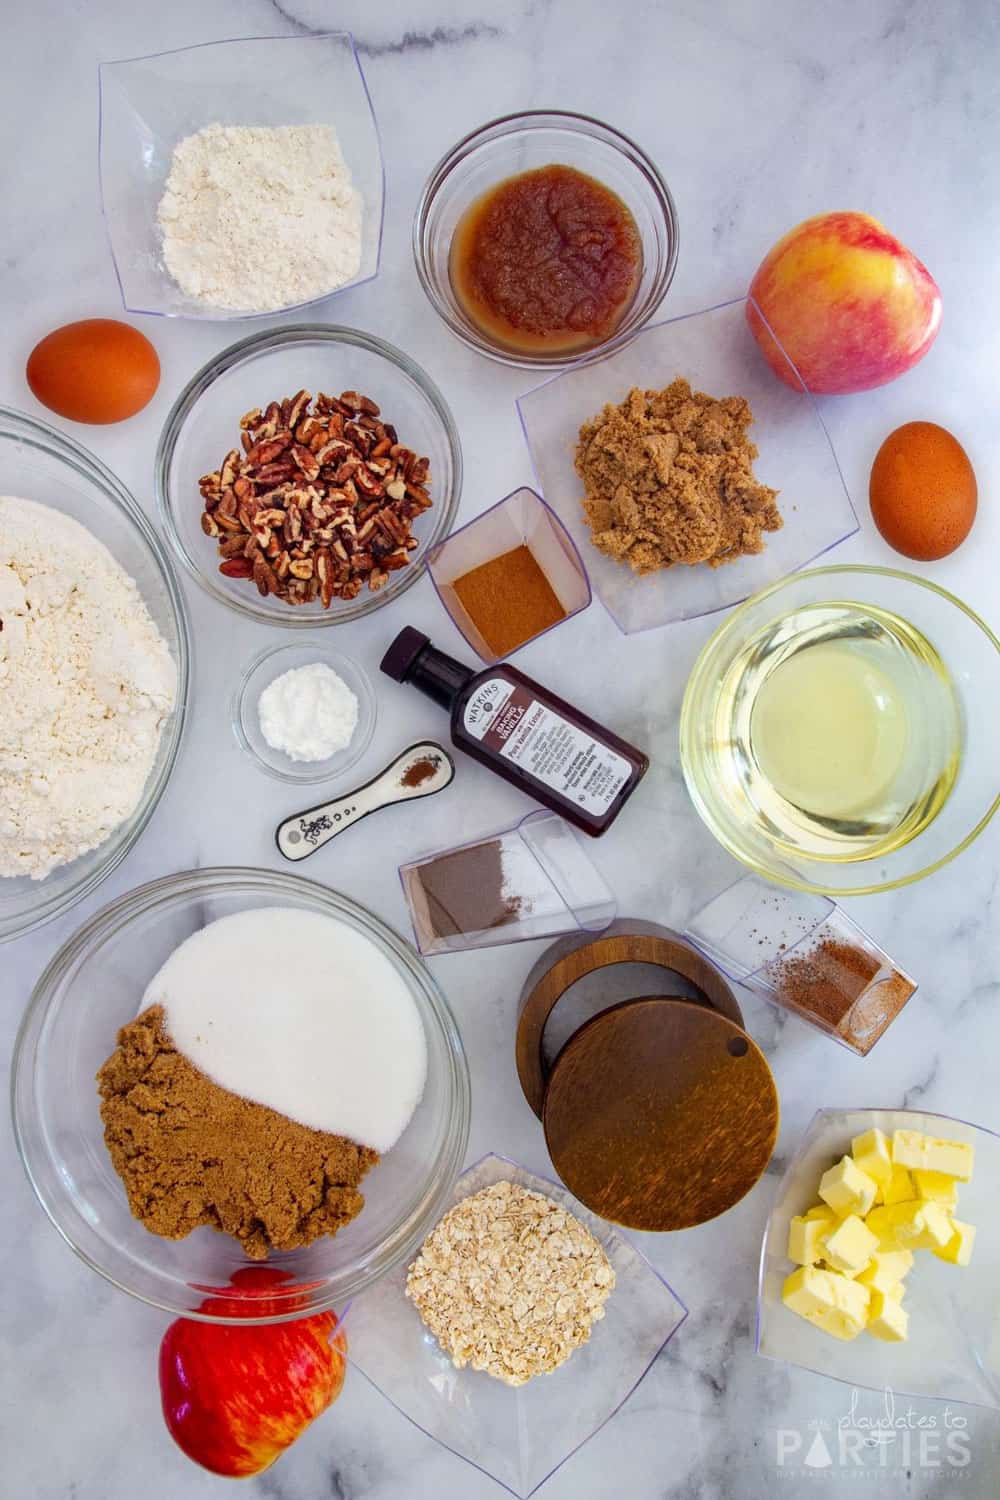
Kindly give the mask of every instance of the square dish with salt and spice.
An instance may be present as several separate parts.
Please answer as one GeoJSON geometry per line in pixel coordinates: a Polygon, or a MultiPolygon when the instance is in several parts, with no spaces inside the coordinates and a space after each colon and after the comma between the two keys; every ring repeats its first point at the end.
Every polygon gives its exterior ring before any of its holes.
{"type": "Polygon", "coordinates": [[[696,912],[687,925],[684,936],[729,977],[775,1005],[792,1012],[855,1053],[866,1056],[917,990],[917,985],[863,929],[829,898],[774,886],[750,874],[733,883],[696,912]]]}
{"type": "Polygon", "coordinates": [[[518,824],[404,864],[399,871],[419,952],[428,955],[498,945],[571,932],[601,932],[615,919],[616,900],[569,825],[554,813],[540,811],[526,815],[518,824]]]}

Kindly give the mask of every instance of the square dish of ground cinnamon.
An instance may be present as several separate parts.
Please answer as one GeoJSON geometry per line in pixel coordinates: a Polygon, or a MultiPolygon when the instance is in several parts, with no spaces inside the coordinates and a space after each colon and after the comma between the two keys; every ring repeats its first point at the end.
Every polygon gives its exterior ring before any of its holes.
{"type": "Polygon", "coordinates": [[[529,547],[522,545],[492,558],[453,580],[451,586],[464,610],[492,654],[499,660],[539,634],[566,618],[566,613],[546,574],[529,547]]]}
{"type": "Polygon", "coordinates": [[[619,405],[609,405],[581,426],[574,464],[585,488],[583,507],[595,548],[627,564],[639,575],[681,564],[707,563],[711,567],[764,551],[764,533],[780,529],[783,523],[776,502],[778,492],[758,482],[752,468],[759,451],[747,435],[754,419],[749,403],[739,395],[717,398],[693,389],[680,377],[662,390],[632,389],[619,405]]]}

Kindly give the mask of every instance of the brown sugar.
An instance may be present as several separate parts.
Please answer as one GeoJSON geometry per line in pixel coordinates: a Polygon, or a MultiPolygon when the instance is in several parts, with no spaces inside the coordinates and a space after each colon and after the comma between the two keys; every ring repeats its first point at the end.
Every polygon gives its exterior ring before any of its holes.
{"type": "Polygon", "coordinates": [[[759,452],[747,435],[754,419],[748,401],[736,395],[719,399],[693,390],[685,379],[676,379],[663,391],[632,389],[620,405],[606,405],[601,413],[580,428],[575,464],[586,490],[583,505],[595,548],[645,574],[678,564],[708,563],[712,567],[764,550],[763,532],[779,530],[783,523],[775,501],[778,492],[756,481],[752,465],[759,452]]]}
{"type": "Polygon", "coordinates": [[[453,580],[452,586],[460,602],[489,649],[498,658],[504,657],[521,645],[565,618],[566,614],[546,575],[528,546],[523,544],[482,564],[453,580]]]}
{"type": "Polygon", "coordinates": [[[163,1007],[151,1006],[119,1031],[116,1048],[97,1074],[107,1149],[126,1190],[132,1213],[153,1233],[180,1240],[202,1224],[235,1236],[250,1259],[265,1259],[270,1250],[291,1250],[333,1233],[355,1218],[365,1203],[357,1185],[379,1158],[376,1152],[339,1136],[310,1129],[265,1106],[247,1100],[215,1084],[175,1049],[165,1028],[163,1007]]]}

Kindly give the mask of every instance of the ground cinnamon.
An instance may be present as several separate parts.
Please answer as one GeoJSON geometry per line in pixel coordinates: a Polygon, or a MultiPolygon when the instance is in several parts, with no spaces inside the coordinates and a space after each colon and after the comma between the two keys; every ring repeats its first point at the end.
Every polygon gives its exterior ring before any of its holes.
{"type": "Polygon", "coordinates": [[[412,763],[405,771],[400,779],[400,785],[408,789],[416,788],[435,775],[441,763],[439,757],[434,760],[424,757],[412,763]]]}
{"type": "Polygon", "coordinates": [[[772,984],[779,1002],[817,1022],[862,1053],[869,1051],[916,989],[907,977],[891,968],[874,984],[883,966],[880,958],[853,944],[832,937],[823,939],[810,949],[773,960],[764,970],[764,977],[772,984]]]}
{"type": "Polygon", "coordinates": [[[151,1006],[119,1031],[116,1048],[97,1074],[107,1149],[126,1190],[132,1213],[154,1233],[177,1240],[204,1224],[233,1235],[251,1259],[265,1259],[270,1250],[291,1250],[333,1233],[356,1217],[365,1203],[357,1185],[379,1158],[376,1152],[342,1137],[306,1128],[277,1112],[219,1087],[175,1049],[165,1028],[163,1007],[151,1006]]]}
{"type": "Polygon", "coordinates": [[[463,607],[493,655],[501,659],[538,634],[566,618],[566,614],[546,575],[529,547],[522,545],[495,557],[455,579],[451,585],[463,607]]]}

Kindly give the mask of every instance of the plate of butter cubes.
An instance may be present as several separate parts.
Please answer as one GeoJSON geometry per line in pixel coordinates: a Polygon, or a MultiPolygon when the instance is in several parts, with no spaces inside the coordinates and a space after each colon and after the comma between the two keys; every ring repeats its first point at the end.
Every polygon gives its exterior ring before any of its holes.
{"type": "Polygon", "coordinates": [[[761,1257],[757,1327],[757,1352],[861,1387],[958,1400],[1000,1409],[1000,1309],[995,1290],[1000,1283],[1000,1138],[991,1130],[918,1110],[819,1110],[784,1176],[765,1231],[761,1257]]]}

